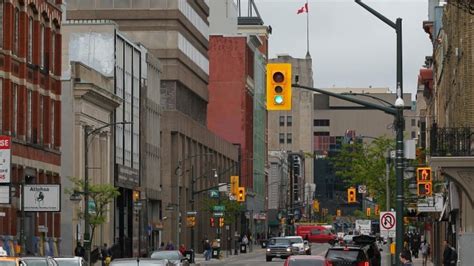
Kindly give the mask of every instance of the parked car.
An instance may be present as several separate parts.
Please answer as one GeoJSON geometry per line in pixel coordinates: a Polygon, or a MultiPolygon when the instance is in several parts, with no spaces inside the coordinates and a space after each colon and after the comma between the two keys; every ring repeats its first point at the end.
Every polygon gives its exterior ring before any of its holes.
{"type": "Polygon", "coordinates": [[[292,246],[292,247],[296,248],[296,250],[298,255],[304,255],[306,251],[305,248],[304,242],[302,237],[300,236],[288,236],[285,238],[289,239],[292,246]]]}
{"type": "Polygon", "coordinates": [[[56,260],[59,266],[83,266],[86,264],[84,259],[81,257],[55,257],[54,260],[56,260]]]}
{"type": "Polygon", "coordinates": [[[291,240],[285,237],[274,237],[269,240],[266,251],[266,261],[272,261],[273,258],[278,257],[285,259],[292,255],[297,254],[297,247],[292,247],[291,240]]]}
{"type": "Polygon", "coordinates": [[[167,260],[163,260],[147,258],[127,258],[125,259],[115,259],[111,261],[110,266],[167,266],[174,265],[167,260]]]}
{"type": "Polygon", "coordinates": [[[307,256],[298,255],[294,256],[291,256],[287,258],[284,264],[284,266],[324,266],[325,264],[325,258],[321,256],[307,256]]]}
{"type": "Polygon", "coordinates": [[[380,251],[376,244],[376,240],[375,237],[365,235],[361,235],[352,237],[353,244],[335,245],[330,247],[326,253],[325,257],[326,261],[326,265],[330,266],[347,265],[354,265],[355,264],[360,265],[381,266],[381,256],[380,251]]]}
{"type": "Polygon", "coordinates": [[[32,266],[59,266],[56,260],[55,260],[51,257],[20,257],[20,261],[21,261],[27,264],[25,265],[32,266]]]}
{"type": "Polygon", "coordinates": [[[161,251],[154,251],[149,258],[163,260],[167,260],[174,265],[184,266],[188,266],[190,265],[188,259],[182,255],[180,251],[176,250],[165,250],[161,251]]]}
{"type": "Polygon", "coordinates": [[[16,257],[12,257],[5,256],[1,257],[0,258],[0,266],[26,266],[26,264],[22,262],[21,262],[20,258],[16,257]]]}
{"type": "Polygon", "coordinates": [[[329,243],[334,240],[337,239],[337,235],[333,234],[331,230],[331,229],[326,226],[318,225],[298,225],[296,231],[296,235],[301,236],[303,239],[313,243],[329,243]]]}

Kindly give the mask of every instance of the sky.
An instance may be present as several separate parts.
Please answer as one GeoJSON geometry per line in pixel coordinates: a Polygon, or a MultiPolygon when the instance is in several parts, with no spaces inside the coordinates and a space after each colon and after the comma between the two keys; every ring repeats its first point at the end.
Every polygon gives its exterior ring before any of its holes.
{"type": "MultiPolygon", "coordinates": [[[[396,80],[396,37],[395,30],[373,15],[352,0],[309,0],[309,29],[310,43],[309,50],[313,60],[314,85],[319,88],[338,87],[387,87],[395,92],[396,80]]],[[[368,5],[394,22],[398,17],[402,18],[403,64],[403,74],[404,93],[411,92],[413,98],[416,91],[418,73],[425,60],[425,56],[431,55],[431,43],[428,36],[422,28],[422,22],[428,18],[428,0],[362,0],[368,5]]],[[[265,24],[272,26],[272,34],[269,41],[269,57],[273,58],[280,54],[288,54],[294,57],[303,58],[306,54],[306,14],[296,14],[297,10],[305,4],[306,0],[254,0],[265,24]]],[[[246,10],[246,4],[242,1],[243,10],[246,10]]]]}

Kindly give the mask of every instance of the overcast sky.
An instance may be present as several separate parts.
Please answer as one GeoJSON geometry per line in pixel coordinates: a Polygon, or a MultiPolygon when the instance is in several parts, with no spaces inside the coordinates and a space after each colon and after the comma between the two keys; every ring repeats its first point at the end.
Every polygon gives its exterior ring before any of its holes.
{"type": "MultiPolygon", "coordinates": [[[[389,87],[393,92],[396,84],[396,35],[393,29],[357,4],[352,0],[309,0],[310,53],[312,57],[315,86],[320,87],[389,87]]],[[[428,36],[422,28],[422,23],[428,16],[427,0],[365,0],[364,2],[394,22],[399,17],[403,19],[403,70],[404,92],[415,93],[418,73],[420,68],[423,64],[425,56],[431,55],[431,44],[428,36]]],[[[270,59],[279,54],[289,54],[294,57],[304,57],[306,53],[306,14],[296,14],[297,9],[304,5],[305,0],[255,0],[260,13],[266,25],[271,25],[273,30],[269,43],[270,59]]]]}

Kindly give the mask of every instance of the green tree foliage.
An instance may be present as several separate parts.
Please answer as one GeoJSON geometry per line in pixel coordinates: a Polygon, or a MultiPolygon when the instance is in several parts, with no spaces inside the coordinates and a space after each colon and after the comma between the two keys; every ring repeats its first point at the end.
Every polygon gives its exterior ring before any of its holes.
{"type": "MultiPolygon", "coordinates": [[[[93,184],[89,183],[89,199],[93,204],[94,208],[89,208],[89,221],[91,228],[91,242],[92,242],[95,230],[97,227],[106,222],[107,214],[109,209],[109,205],[114,199],[120,195],[120,193],[117,188],[110,184],[93,184]]],[[[84,180],[79,178],[71,177],[70,179],[73,183],[73,188],[66,190],[66,193],[71,194],[75,191],[83,191],[84,187],[84,180]]],[[[84,213],[79,211],[79,217],[84,219],[84,213]]]]}
{"type": "MultiPolygon", "coordinates": [[[[361,141],[357,141],[356,143],[343,145],[340,152],[332,160],[337,176],[343,179],[348,186],[366,185],[368,190],[367,196],[373,197],[375,201],[379,204],[381,210],[385,210],[386,202],[386,187],[385,183],[386,169],[386,151],[394,149],[394,140],[384,137],[380,137],[367,144],[361,141]]],[[[393,166],[390,171],[390,176],[389,181],[391,193],[391,203],[395,202],[393,198],[395,188],[395,180],[393,166]]]]}

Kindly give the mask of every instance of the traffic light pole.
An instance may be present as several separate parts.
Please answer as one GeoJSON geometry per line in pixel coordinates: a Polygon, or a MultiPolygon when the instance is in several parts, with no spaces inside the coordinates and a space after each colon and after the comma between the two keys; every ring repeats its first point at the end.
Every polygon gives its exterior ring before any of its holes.
{"type": "MultiPolygon", "coordinates": [[[[395,161],[396,171],[396,186],[397,190],[396,213],[396,254],[398,254],[403,250],[403,235],[404,231],[403,220],[403,207],[404,202],[403,185],[403,175],[404,167],[403,162],[404,148],[403,141],[404,121],[403,112],[404,104],[402,99],[403,95],[399,86],[397,89],[397,99],[394,106],[385,106],[344,95],[339,94],[317,88],[310,87],[297,84],[293,84],[292,87],[304,89],[347,101],[371,108],[379,110],[391,115],[395,117],[396,141],[396,157],[395,161]]],[[[397,265],[400,265],[399,256],[396,256],[397,265]]]]}

